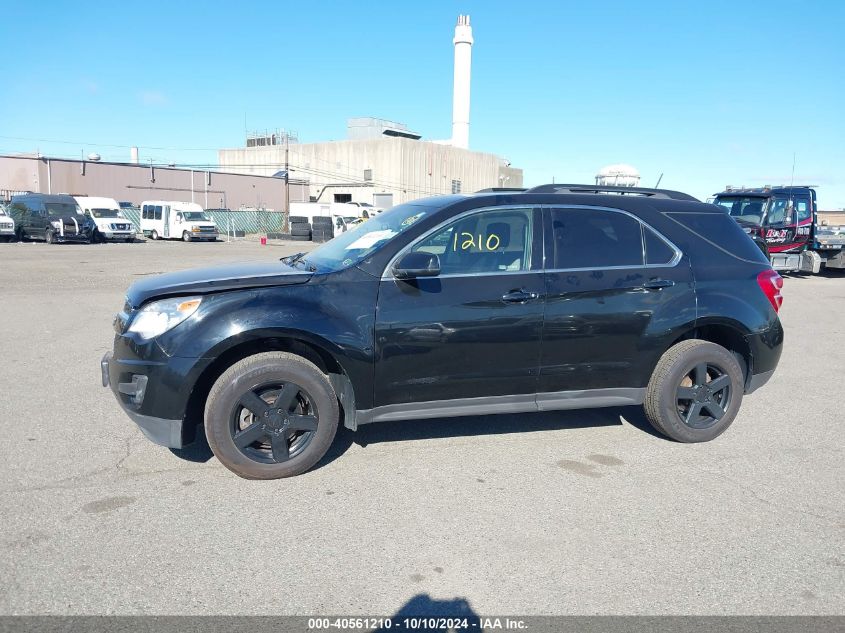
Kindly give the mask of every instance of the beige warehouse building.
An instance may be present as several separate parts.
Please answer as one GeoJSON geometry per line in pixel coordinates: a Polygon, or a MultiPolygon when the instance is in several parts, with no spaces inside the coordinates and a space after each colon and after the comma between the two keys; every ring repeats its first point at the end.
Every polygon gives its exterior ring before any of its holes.
{"type": "Polygon", "coordinates": [[[239,173],[269,176],[289,168],[291,178],[308,180],[311,199],[330,202],[374,202],[380,199],[379,194],[391,196],[394,204],[428,196],[461,192],[466,193],[492,187],[522,187],[523,171],[511,166],[507,159],[488,153],[478,152],[437,141],[425,141],[401,124],[379,119],[358,118],[348,120],[348,140],[314,143],[284,143],[285,134],[248,138],[249,147],[218,150],[218,161],[222,169],[239,173]]]}
{"type": "MultiPolygon", "coordinates": [[[[134,164],[65,159],[28,155],[24,156],[0,156],[0,199],[18,192],[65,193],[76,196],[100,196],[140,204],[143,200],[160,199],[195,202],[206,208],[258,208],[284,210],[286,201],[285,179],[256,174],[234,173],[134,164]]],[[[289,201],[308,201],[308,185],[302,182],[290,181],[289,201]]]]}

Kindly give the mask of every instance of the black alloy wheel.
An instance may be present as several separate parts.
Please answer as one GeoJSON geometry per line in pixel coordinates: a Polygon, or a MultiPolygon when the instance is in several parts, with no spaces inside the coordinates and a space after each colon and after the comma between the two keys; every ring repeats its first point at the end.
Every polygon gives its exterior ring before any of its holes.
{"type": "Polygon", "coordinates": [[[264,463],[281,463],[297,456],[308,446],[318,428],[319,416],[312,399],[303,388],[292,382],[276,384],[267,384],[246,390],[234,406],[230,419],[230,432],[235,445],[247,458],[264,463]]]}
{"type": "Polygon", "coordinates": [[[676,391],[678,409],[678,413],[684,423],[691,428],[704,429],[711,427],[724,417],[730,405],[732,390],[731,379],[724,369],[709,363],[699,363],[682,379],[676,391]]]}
{"type": "Polygon", "coordinates": [[[223,372],[211,388],[206,402],[204,421],[206,435],[210,448],[225,467],[242,477],[252,479],[275,479],[304,473],[316,464],[328,450],[334,438],[340,418],[340,407],[337,396],[327,374],[308,359],[286,352],[263,352],[240,360],[223,372]]]}
{"type": "Polygon", "coordinates": [[[647,417],[654,428],[661,433],[677,441],[691,443],[708,441],[717,437],[729,427],[737,415],[743,398],[745,379],[744,371],[740,363],[743,359],[724,347],[709,341],[693,339],[681,341],[670,348],[660,357],[646,389],[644,408],[647,417]]]}

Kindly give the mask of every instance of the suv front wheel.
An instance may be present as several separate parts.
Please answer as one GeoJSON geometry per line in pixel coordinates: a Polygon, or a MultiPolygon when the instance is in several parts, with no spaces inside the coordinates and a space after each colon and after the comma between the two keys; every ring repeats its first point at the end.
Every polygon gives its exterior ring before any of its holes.
{"type": "Polygon", "coordinates": [[[315,365],[302,357],[282,352],[270,352],[253,355],[237,362],[220,376],[210,391],[205,407],[205,429],[209,446],[222,464],[239,476],[250,479],[273,479],[298,475],[310,469],[324,456],[334,439],[339,419],[339,407],[337,397],[327,376],[315,365]]]}
{"type": "Polygon", "coordinates": [[[702,340],[686,340],[675,345],[665,352],[656,366],[648,385],[644,407],[647,417],[656,430],[677,441],[686,443],[710,441],[726,430],[736,417],[743,397],[744,385],[743,372],[735,356],[722,346],[702,340]]]}

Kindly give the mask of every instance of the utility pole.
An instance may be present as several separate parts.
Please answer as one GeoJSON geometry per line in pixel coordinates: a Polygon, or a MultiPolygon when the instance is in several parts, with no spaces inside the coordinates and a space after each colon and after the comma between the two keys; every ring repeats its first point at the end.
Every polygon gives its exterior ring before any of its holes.
{"type": "Polygon", "coordinates": [[[289,185],[289,133],[285,130],[285,180],[284,178],[285,186],[285,211],[284,233],[289,231],[290,204],[289,185]]]}

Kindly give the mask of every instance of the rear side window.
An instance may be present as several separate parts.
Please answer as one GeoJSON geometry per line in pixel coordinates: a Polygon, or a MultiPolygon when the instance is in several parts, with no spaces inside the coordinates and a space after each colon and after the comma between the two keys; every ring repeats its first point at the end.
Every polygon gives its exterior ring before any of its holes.
{"type": "Polygon", "coordinates": [[[757,263],[769,263],[758,246],[753,241],[729,215],[721,213],[675,212],[668,212],[665,216],[720,250],[739,259],[757,263]]]}
{"type": "Polygon", "coordinates": [[[653,230],[646,226],[643,226],[643,238],[645,249],[646,264],[651,265],[661,265],[668,264],[675,258],[676,254],[675,250],[663,239],[656,234],[653,230]]]}
{"type": "Polygon", "coordinates": [[[597,209],[567,208],[551,208],[551,216],[552,262],[550,268],[557,269],[597,269],[622,266],[639,267],[643,266],[643,245],[640,222],[627,214],[597,209]]]}

